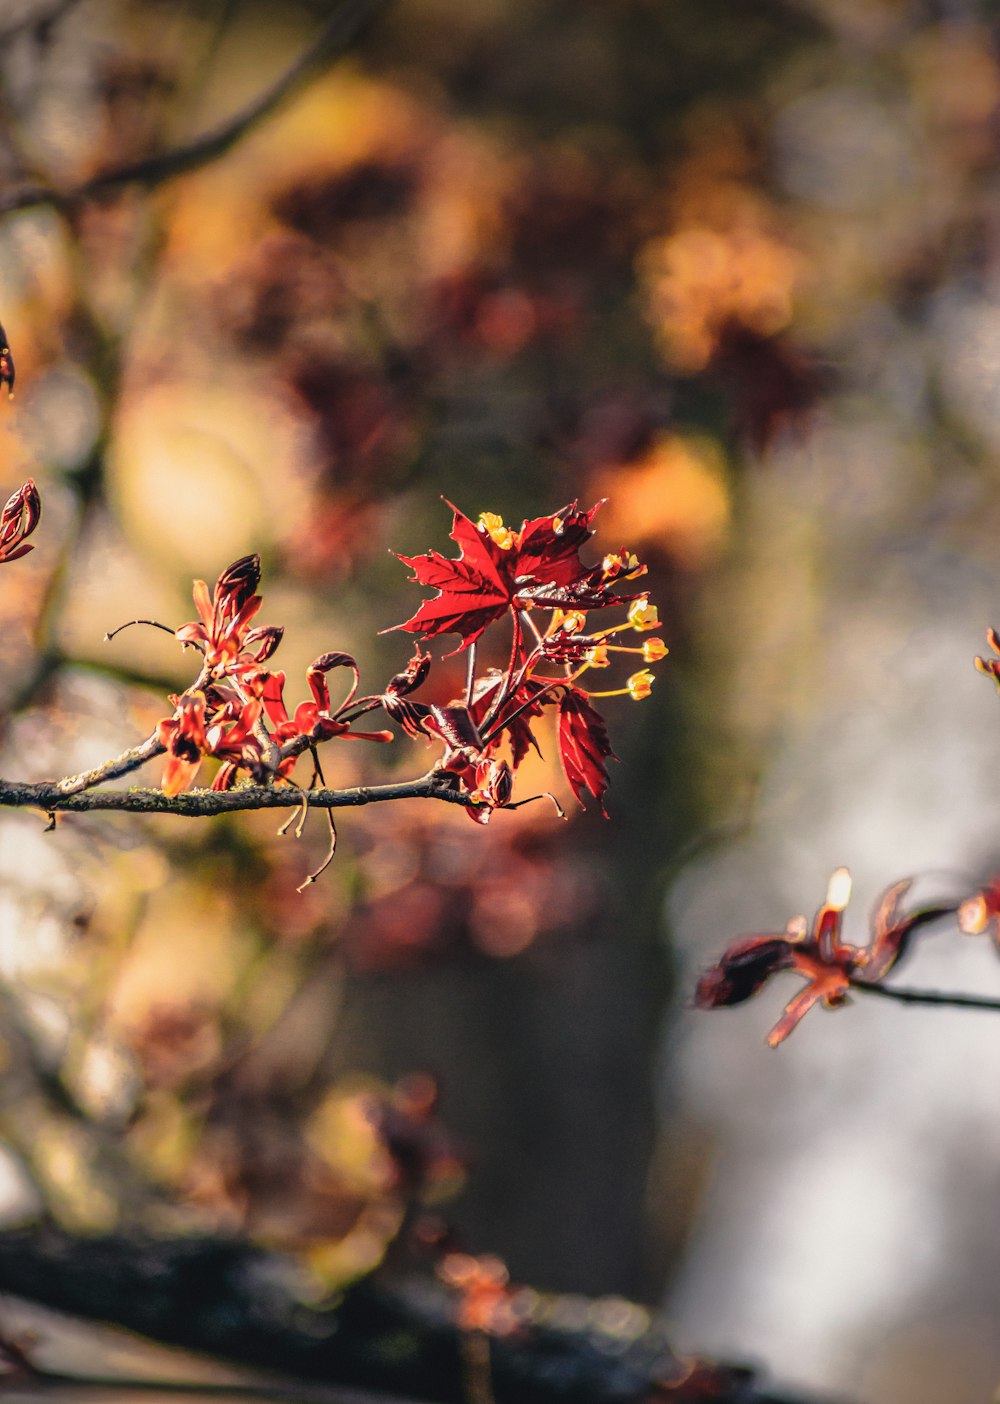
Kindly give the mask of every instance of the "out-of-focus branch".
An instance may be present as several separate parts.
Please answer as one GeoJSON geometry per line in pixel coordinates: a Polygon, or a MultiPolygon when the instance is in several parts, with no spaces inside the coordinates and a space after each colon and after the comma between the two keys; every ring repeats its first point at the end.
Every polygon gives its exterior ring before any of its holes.
{"type": "Polygon", "coordinates": [[[0,45],[7,43],[25,33],[45,34],[78,4],[81,0],[55,0],[52,4],[16,19],[0,29],[0,45]]]}
{"type": "Polygon", "coordinates": [[[181,146],[100,172],[74,188],[61,191],[42,184],[28,184],[0,196],[0,214],[40,206],[69,207],[128,185],[152,187],[201,167],[225,154],[259,123],[277,111],[286,100],[315,77],[335,58],[346,51],[389,0],[343,0],[305,51],[278,80],[227,121],[181,146]]]}
{"type": "MultiPolygon", "coordinates": [[[[166,1343],[323,1385],[328,1404],[358,1404],[369,1392],[398,1404],[416,1399],[443,1404],[468,1404],[461,1357],[468,1334],[455,1323],[454,1298],[431,1279],[407,1286],[366,1278],[347,1290],[336,1302],[311,1307],[298,1295],[296,1269],[289,1261],[240,1241],[186,1237],[170,1240],[124,1237],[76,1238],[49,1226],[0,1232],[0,1289],[65,1312],[120,1325],[166,1343]]],[[[662,1323],[652,1317],[630,1339],[601,1331],[598,1315],[580,1324],[581,1298],[572,1298],[574,1324],[559,1325],[559,1297],[538,1297],[538,1320],[528,1318],[514,1335],[489,1338],[492,1391],[498,1404],[642,1404],[661,1399],[680,1404],[795,1404],[790,1397],[772,1393],[749,1369],[680,1358],[674,1352],[662,1323]]]]}
{"type": "Polygon", "coordinates": [[[428,1404],[399,1395],[356,1389],[326,1387],[300,1382],[253,1384],[245,1381],[229,1383],[127,1377],[118,1375],[94,1376],[58,1372],[32,1366],[28,1369],[20,1369],[11,1377],[18,1397],[51,1400],[55,1392],[63,1390],[75,1397],[81,1394],[87,1396],[99,1391],[101,1400],[115,1400],[120,1396],[128,1404],[138,1395],[199,1400],[235,1401],[239,1404],[259,1401],[263,1404],[428,1404]]]}
{"type": "MultiPolygon", "coordinates": [[[[89,790],[82,786],[69,794],[61,787],[68,782],[23,783],[0,780],[0,807],[37,809],[46,813],[112,811],[142,814],[171,814],[187,817],[211,817],[227,813],[270,809],[358,807],[381,802],[418,798],[439,800],[468,807],[471,798],[454,787],[453,779],[434,772],[410,781],[345,789],[316,789],[308,791],[289,786],[273,787],[250,785],[227,791],[197,789],[171,796],[158,789],[140,788],[125,790],[89,790]]],[[[149,751],[147,759],[162,752],[163,747],[149,751]]],[[[74,783],[86,777],[71,777],[74,783]]]]}

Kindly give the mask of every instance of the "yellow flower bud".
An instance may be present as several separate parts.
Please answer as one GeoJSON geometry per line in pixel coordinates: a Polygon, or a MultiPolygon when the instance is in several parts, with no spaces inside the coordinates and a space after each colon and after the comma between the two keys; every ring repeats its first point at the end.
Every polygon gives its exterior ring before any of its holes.
{"type": "Polygon", "coordinates": [[[650,630],[659,626],[658,612],[656,606],[650,604],[647,597],[643,597],[632,602],[628,611],[628,621],[632,628],[638,631],[650,630]]]}
{"type": "Polygon", "coordinates": [[[667,647],[661,639],[652,639],[644,641],[642,648],[643,661],[647,663],[657,662],[667,655],[669,651],[667,647]]]}
{"type": "Polygon", "coordinates": [[[586,663],[592,667],[607,667],[610,663],[607,645],[596,645],[587,651],[585,658],[586,663]]]}
{"type": "Polygon", "coordinates": [[[650,694],[654,677],[646,668],[630,676],[626,685],[628,693],[633,700],[640,700],[650,694]]]}
{"type": "Polygon", "coordinates": [[[981,893],[963,901],[958,908],[958,927],[964,934],[975,935],[981,934],[986,928],[989,916],[987,905],[981,893]]]}
{"type": "Polygon", "coordinates": [[[510,550],[516,543],[516,534],[504,525],[502,517],[492,512],[484,512],[479,515],[478,527],[488,533],[498,547],[504,550],[510,550]]]}

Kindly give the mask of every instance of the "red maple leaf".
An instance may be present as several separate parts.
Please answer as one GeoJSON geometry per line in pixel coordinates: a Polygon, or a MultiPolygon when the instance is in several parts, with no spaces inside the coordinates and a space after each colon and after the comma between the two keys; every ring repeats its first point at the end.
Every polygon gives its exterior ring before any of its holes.
{"type": "Polygon", "coordinates": [[[601,503],[581,513],[573,503],[557,513],[524,522],[519,533],[504,528],[501,520],[484,513],[478,525],[449,503],[455,515],[450,536],[461,548],[460,556],[452,560],[433,550],[416,557],[398,557],[413,569],[416,582],[439,592],[435,598],[425,601],[410,620],[396,627],[428,637],[455,631],[461,636],[461,650],[475,642],[486,628],[509,611],[536,605],[552,608],[598,608],[622,602],[623,597],[609,593],[609,581],[602,567],[586,568],[579,559],[579,550],[592,534],[589,525],[601,503]]]}
{"type": "Polygon", "coordinates": [[[585,692],[568,686],[560,697],[557,706],[559,751],[565,775],[581,807],[585,807],[588,792],[599,802],[604,814],[603,798],[610,782],[605,763],[608,758],[617,759],[611,747],[604,719],[591,704],[585,692]]]}

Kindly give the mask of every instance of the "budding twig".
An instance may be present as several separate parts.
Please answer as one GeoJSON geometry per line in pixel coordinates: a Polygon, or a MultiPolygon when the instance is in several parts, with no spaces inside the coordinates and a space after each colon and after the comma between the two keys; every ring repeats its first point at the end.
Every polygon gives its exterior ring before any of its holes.
{"type": "MultiPolygon", "coordinates": [[[[363,806],[380,802],[422,798],[469,807],[470,797],[454,787],[454,778],[432,771],[416,780],[373,786],[305,791],[289,786],[244,786],[231,790],[194,789],[170,796],[159,789],[91,790],[82,785],[68,792],[61,788],[66,782],[23,783],[0,780],[0,808],[36,808],[46,813],[68,813],[106,811],[146,814],[169,814],[185,817],[210,817],[226,813],[301,807],[328,809],[363,806]]],[[[73,782],[85,777],[70,777],[73,782]]]]}
{"type": "Polygon", "coordinates": [[[157,733],[153,732],[145,741],[127,750],[118,756],[91,769],[53,783],[52,789],[63,797],[80,793],[97,785],[123,776],[136,770],[153,758],[164,753],[166,748],[158,739],[157,733]]]}

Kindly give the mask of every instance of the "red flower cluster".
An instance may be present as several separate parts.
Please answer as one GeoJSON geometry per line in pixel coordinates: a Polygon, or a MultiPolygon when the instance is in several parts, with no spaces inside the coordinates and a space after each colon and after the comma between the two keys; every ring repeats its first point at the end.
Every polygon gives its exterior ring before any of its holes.
{"type": "Polygon", "coordinates": [[[647,667],[633,673],[622,688],[594,693],[579,684],[584,673],[609,666],[612,652],[636,654],[648,665],[668,652],[659,639],[629,648],[610,641],[624,630],[646,632],[660,627],[656,612],[645,594],[621,594],[616,587],[643,575],[646,569],[627,550],[608,556],[596,567],[584,566],[578,553],[592,534],[589,526],[601,504],[581,512],[575,503],[554,514],[525,521],[515,533],[495,514],[483,513],[475,524],[455,507],[451,537],[462,549],[453,560],[433,551],[419,557],[399,557],[413,569],[416,582],[437,590],[401,628],[429,639],[448,632],[459,635],[459,650],[472,649],[489,625],[509,616],[513,634],[508,666],[476,678],[474,653],[466,696],[445,706],[427,706],[409,698],[427,675],[430,660],[418,650],[406,672],[393,679],[382,698],[383,707],[412,736],[421,733],[444,743],[445,753],[439,766],[469,798],[469,815],[481,824],[512,799],[514,773],[530,748],[538,746],[531,724],[548,707],[555,709],[560,757],[568,782],[582,806],[588,794],[602,803],[609,781],[605,762],[613,756],[605,722],[589,699],[614,695],[647,696],[653,679],[647,667]],[[626,622],[593,632],[588,628],[586,611],[629,605],[626,622]],[[544,629],[535,623],[539,610],[551,612],[544,629]],[[506,741],[510,760],[497,754],[506,741]]]}
{"type": "MultiPolygon", "coordinates": [[[[282,641],[284,630],[278,626],[250,627],[261,606],[259,555],[248,555],[230,565],[219,578],[211,595],[205,581],[195,580],[193,594],[199,618],[176,629],[175,638],[202,653],[203,663],[197,682],[182,695],[171,697],[175,713],[158,724],[158,739],[169,755],[162,782],[165,793],[176,794],[192,784],[206,756],[223,761],[211,788],[224,790],[233,787],[241,770],[261,784],[289,778],[300,754],[337,735],[376,741],[391,741],[391,732],[354,732],[350,725],[357,711],[347,716],[357,690],[359,675],[355,660],[345,653],[328,653],[311,663],[306,675],[314,701],[301,703],[290,718],[283,697],[286,675],[263,667],[282,641]],[[347,667],[355,678],[344,702],[332,711],[325,674],[337,667],[347,667]]],[[[365,699],[364,711],[378,705],[378,699],[365,699]]]]}

